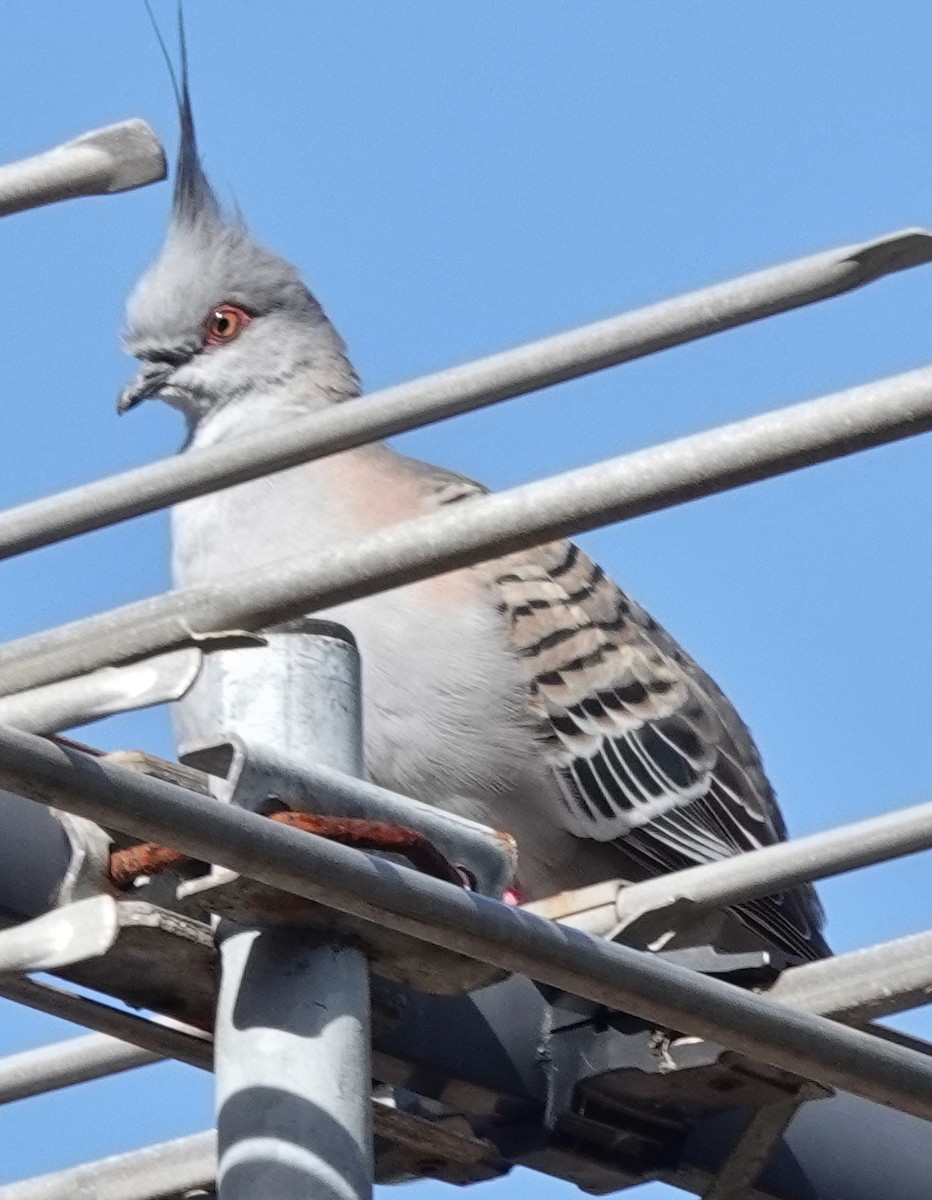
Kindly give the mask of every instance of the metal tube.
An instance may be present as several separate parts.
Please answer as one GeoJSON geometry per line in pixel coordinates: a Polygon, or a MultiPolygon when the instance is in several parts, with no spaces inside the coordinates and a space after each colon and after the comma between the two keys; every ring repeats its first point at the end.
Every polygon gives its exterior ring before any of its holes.
{"type": "Polygon", "coordinates": [[[95,1200],[158,1200],[181,1195],[196,1188],[212,1188],[216,1165],[216,1135],[212,1130],[192,1135],[84,1164],[58,1172],[0,1186],[0,1200],[73,1200],[77,1197],[91,1197],[95,1200]]]}
{"type": "MultiPolygon", "coordinates": [[[[359,949],[305,929],[245,928],[223,922],[218,932],[221,968],[214,1036],[220,1200],[308,1200],[371,1200],[374,1169],[370,1101],[372,1080],[369,977],[367,959],[359,949]]],[[[349,632],[334,624],[308,621],[301,632],[273,635],[262,649],[215,660],[214,669],[179,707],[175,726],[196,739],[236,736],[248,747],[251,737],[274,751],[297,753],[343,771],[361,773],[363,760],[358,652],[349,632]]]]}
{"type": "Polygon", "coordinates": [[[268,884],[548,984],[584,998],[717,1043],[780,1068],[932,1120],[932,1063],[924,1056],[663,961],[651,955],[594,938],[342,846],[296,832],[256,814],[212,801],[157,779],[134,774],[71,749],[10,729],[0,729],[0,785],[146,839],[159,840],[204,861],[215,862],[268,884]]]}
{"type": "Polygon", "coordinates": [[[98,1034],[89,1034],[0,1058],[0,1105],[161,1061],[159,1054],[139,1048],[119,1039],[98,1034]]]}
{"type": "Polygon", "coordinates": [[[350,631],[332,622],[306,620],[300,630],[264,634],[260,644],[207,653],[195,683],[172,708],[172,726],[179,753],[235,738],[244,744],[247,770],[250,746],[277,753],[284,762],[317,762],[346,779],[363,774],[359,655],[350,631]]]}
{"type": "Polygon", "coordinates": [[[303,931],[239,930],[221,940],[221,979],[214,1035],[219,1161],[219,1200],[309,1200],[368,1200],[372,1193],[371,1075],[368,966],[362,953],[353,947],[328,944],[303,931]]]}
{"type": "Polygon", "coordinates": [[[932,931],[927,931],[821,961],[807,964],[786,970],[768,992],[770,996],[796,1007],[829,1015],[843,1023],[857,1025],[932,1002],[932,931]]]}
{"type": "Polygon", "coordinates": [[[0,722],[36,733],[47,734],[89,723],[111,714],[176,700],[185,693],[198,673],[203,656],[200,648],[189,646],[117,668],[107,667],[99,671],[21,693],[12,698],[0,698],[0,722]]]}
{"type": "Polygon", "coordinates": [[[764,848],[711,864],[690,868],[621,888],[616,899],[616,913],[622,929],[662,926],[665,930],[672,920],[688,919],[692,913],[725,907],[811,881],[932,848],[932,802],[928,802],[764,848]]]}
{"type": "Polygon", "coordinates": [[[193,633],[229,629],[256,629],[547,541],[668,507],[932,429],[932,366],[913,372],[765,414],[492,495],[483,496],[360,539],[354,546],[310,554],[302,560],[287,560],[231,575],[222,583],[170,592],[0,646],[0,696],[190,642],[193,633]]]}
{"type": "Polygon", "coordinates": [[[0,516],[0,558],[37,548],[228,486],[521,395],[860,287],[889,273],[928,262],[932,256],[932,235],[923,230],[904,230],[865,243],[828,251],[720,284],[400,385],[215,447],[198,449],[18,507],[0,516]]]}
{"type": "Polygon", "coordinates": [[[167,168],[163,149],[155,133],[145,121],[135,118],[90,132],[62,145],[32,157],[0,167],[0,217],[24,210],[76,197],[114,193],[140,187],[165,178],[167,168]]]}

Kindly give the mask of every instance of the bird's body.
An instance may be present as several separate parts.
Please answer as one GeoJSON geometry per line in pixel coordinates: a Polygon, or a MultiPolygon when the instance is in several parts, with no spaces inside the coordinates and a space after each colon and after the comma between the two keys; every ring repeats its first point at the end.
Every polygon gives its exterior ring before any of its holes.
{"type": "MultiPolygon", "coordinates": [[[[506,621],[495,605],[493,572],[484,565],[332,608],[322,614],[350,627],[360,648],[363,670],[363,718],[367,772],[379,784],[512,833],[520,847],[520,889],[529,898],[623,874],[618,854],[569,837],[560,823],[555,783],[541,751],[539,722],[530,711],[521,665],[506,649],[506,621]]],[[[178,586],[202,583],[285,556],[314,554],[337,545],[347,545],[362,534],[431,509],[443,501],[443,485],[457,480],[381,446],[370,446],[179,505],[173,512],[173,580],[178,586]],[[262,534],[270,521],[276,538],[262,534]]]]}
{"type": "MultiPolygon", "coordinates": [[[[519,843],[519,889],[528,900],[613,877],[641,878],[654,867],[684,866],[778,841],[785,833],[752,739],[726,699],[677,644],[570,542],[557,542],[333,608],[323,613],[351,628],[362,654],[365,746],[368,773],[381,785],[510,832],[519,843]],[[637,769],[658,747],[643,744],[645,730],[664,727],[681,749],[661,743],[675,759],[664,765],[680,789],[650,783],[637,769]],[[606,733],[624,744],[639,745],[640,759],[605,757],[606,733]],[[731,769],[732,795],[723,794],[718,779],[731,769]],[[714,814],[709,829],[697,821],[703,804],[714,814]],[[578,794],[602,797],[602,803],[573,803],[578,794]],[[699,730],[699,753],[689,741],[691,730],[699,730]],[[601,775],[590,772],[589,763],[607,764],[601,775]],[[684,818],[680,798],[694,807],[684,818]],[[689,754],[698,767],[689,778],[689,754]]],[[[205,583],[287,557],[315,555],[393,524],[481,494],[475,483],[376,443],[181,504],[173,512],[173,576],[177,587],[205,583]]],[[[272,396],[222,408],[198,422],[190,444],[203,447],[300,414],[300,395],[289,388],[279,407],[272,396]]],[[[784,919],[775,901],[764,901],[764,930],[803,958],[822,950],[813,924],[807,929],[805,903],[789,900],[792,916],[784,919]]],[[[733,922],[724,935],[729,948],[743,946],[742,928],[733,922]]]]}
{"type": "MultiPolygon", "coordinates": [[[[362,654],[366,767],[375,782],[507,831],[518,841],[520,888],[529,899],[615,877],[635,878],[726,857],[783,839],[786,830],[750,734],[718,687],[653,620],[570,542],[556,542],[334,608],[326,613],[352,629],[362,654]]],[[[185,412],[192,447],[218,443],[338,403],[352,403],[360,388],[341,341],[293,267],[255,244],[242,225],[223,216],[199,165],[185,80],[181,99],[183,135],[172,220],[167,245],[130,300],[127,344],[144,366],[121,400],[124,410],[149,395],[159,395],[185,412]]],[[[186,502],[173,513],[173,573],[178,587],[212,581],[286,557],[309,557],[445,505],[467,504],[484,489],[468,480],[374,444],[186,502]]],[[[829,953],[821,935],[821,910],[811,886],[748,903],[722,919],[712,939],[732,950],[769,943],[805,960],[829,953]]]]}

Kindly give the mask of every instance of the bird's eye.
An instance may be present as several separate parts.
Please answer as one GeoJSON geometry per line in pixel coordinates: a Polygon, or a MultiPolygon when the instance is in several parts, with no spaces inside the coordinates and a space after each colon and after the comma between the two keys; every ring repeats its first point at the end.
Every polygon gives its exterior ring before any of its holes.
{"type": "Polygon", "coordinates": [[[242,309],[237,306],[229,304],[224,304],[212,310],[207,319],[204,338],[205,345],[215,346],[230,342],[240,334],[252,318],[242,309]]]}

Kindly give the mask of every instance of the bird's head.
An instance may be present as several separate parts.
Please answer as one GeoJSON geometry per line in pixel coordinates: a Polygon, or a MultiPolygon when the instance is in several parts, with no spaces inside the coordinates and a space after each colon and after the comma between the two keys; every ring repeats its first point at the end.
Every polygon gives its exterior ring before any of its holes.
{"type": "Polygon", "coordinates": [[[128,301],[124,345],[141,362],[141,370],[119,395],[118,410],[123,413],[147,398],[159,397],[183,412],[192,427],[221,408],[260,397],[275,405],[280,399],[288,409],[312,409],[359,394],[359,386],[343,342],[294,267],[254,242],[240,218],[225,215],[201,166],[189,94],[187,59],[182,28],[182,81],[176,86],[181,132],[169,230],[162,250],[136,286],[128,301]]]}

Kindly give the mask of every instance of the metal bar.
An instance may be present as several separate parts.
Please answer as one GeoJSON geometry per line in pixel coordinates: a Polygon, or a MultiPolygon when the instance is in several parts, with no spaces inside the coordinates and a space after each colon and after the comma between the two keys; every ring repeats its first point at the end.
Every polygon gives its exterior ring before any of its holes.
{"type": "Polygon", "coordinates": [[[211,1130],[73,1167],[62,1171],[0,1186],[0,1200],[73,1200],[77,1197],[91,1197],[95,1200],[157,1200],[186,1193],[198,1188],[211,1189],[216,1167],[216,1134],[211,1130]]]}
{"type": "Polygon", "coordinates": [[[118,1073],[160,1061],[162,1056],[129,1044],[121,1039],[93,1033],[0,1058],[0,1105],[118,1073]]]}
{"type": "Polygon", "coordinates": [[[191,646],[116,668],[107,667],[99,671],[18,694],[13,698],[0,698],[0,723],[13,725],[33,733],[46,734],[74,728],[116,713],[177,700],[191,685],[198,673],[203,655],[197,647],[191,646]]]}
{"type": "Polygon", "coordinates": [[[793,886],[932,848],[932,802],[928,802],[771,846],[711,864],[689,868],[619,889],[615,907],[621,931],[669,926],[671,921],[682,922],[694,914],[771,894],[793,886]]]}
{"type": "MultiPolygon", "coordinates": [[[[373,1138],[370,1105],[372,1070],[369,970],[365,954],[356,946],[304,929],[280,929],[273,924],[249,929],[223,921],[218,932],[221,965],[214,1039],[219,1168],[219,1200],[253,1200],[270,1195],[283,1200],[371,1200],[373,1182],[373,1138]]],[[[359,774],[363,763],[359,658],[351,634],[334,624],[308,622],[304,632],[277,636],[263,650],[260,662],[270,680],[287,680],[287,690],[303,695],[301,703],[280,706],[256,677],[256,657],[230,655],[223,659],[207,693],[194,692],[175,714],[180,727],[213,737],[234,734],[248,747],[252,738],[283,754],[295,749],[338,770],[359,774]]]]}
{"type": "Polygon", "coordinates": [[[144,1018],[59,987],[27,978],[5,977],[0,980],[0,997],[94,1030],[159,1056],[170,1057],[202,1069],[211,1070],[213,1061],[212,1037],[203,1031],[163,1017],[144,1018]]]}
{"type": "Polygon", "coordinates": [[[721,908],[807,882],[932,848],[932,802],[925,803],[742,854],[736,857],[672,873],[632,885],[622,880],[608,881],[540,900],[527,906],[530,911],[592,934],[617,936],[624,932],[627,940],[644,945],[675,924],[679,929],[692,918],[712,908],[721,908]]]}
{"type": "Polygon", "coordinates": [[[803,1009],[828,1015],[846,1024],[858,1025],[929,1003],[932,999],[932,931],[927,931],[825,960],[789,969],[782,974],[767,994],[783,1002],[803,1009]]]}
{"type": "Polygon", "coordinates": [[[0,558],[8,557],[276,471],[496,403],[851,290],[894,272],[932,260],[932,233],[919,229],[897,232],[868,242],[818,254],[739,278],[400,385],[215,447],[198,449],[12,509],[0,516],[0,558]]]}
{"type": "Polygon", "coordinates": [[[32,157],[0,167],[0,217],[24,210],[76,197],[108,194],[137,188],[165,178],[167,168],[163,149],[155,133],[145,121],[135,118],[87,133],[71,141],[32,157]]]}
{"type": "Polygon", "coordinates": [[[369,1200],[372,1194],[371,1072],[368,965],[363,954],[352,946],[330,944],[300,930],[238,929],[220,941],[221,977],[215,1028],[215,1064],[219,1161],[219,1200],[253,1200],[267,1196],[283,1200],[369,1200]]]}
{"type": "Polygon", "coordinates": [[[557,538],[651,512],[932,429],[932,367],[926,368],[731,424],[500,493],[477,498],[363,538],[347,549],[339,548],[227,576],[223,583],[171,592],[0,646],[0,696],[191,642],[193,633],[229,629],[256,629],[557,538]]]}
{"type": "Polygon", "coordinates": [[[12,925],[0,932],[0,975],[26,973],[32,971],[50,971],[105,954],[113,945],[119,932],[119,920],[116,904],[111,896],[100,894],[58,907],[28,921],[12,925]]]}
{"type": "Polygon", "coordinates": [[[204,861],[212,861],[273,886],[521,974],[592,1001],[718,1043],[754,1059],[932,1120],[932,1062],[920,1054],[665,962],[649,954],[593,938],[390,863],[290,829],[251,812],[218,803],[162,781],[121,770],[113,764],[14,730],[0,729],[0,786],[146,839],[156,839],[204,861]]]}
{"type": "Polygon", "coordinates": [[[186,752],[192,747],[213,746],[232,739],[241,749],[239,787],[231,800],[250,808],[254,803],[244,794],[249,788],[248,772],[251,746],[286,763],[314,761],[353,784],[363,770],[359,657],[350,631],[334,622],[306,620],[300,630],[268,633],[258,645],[213,651],[206,656],[199,678],[171,710],[176,743],[186,752]]]}

